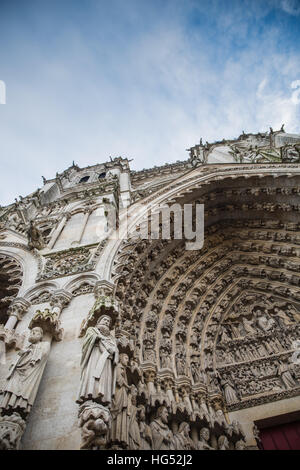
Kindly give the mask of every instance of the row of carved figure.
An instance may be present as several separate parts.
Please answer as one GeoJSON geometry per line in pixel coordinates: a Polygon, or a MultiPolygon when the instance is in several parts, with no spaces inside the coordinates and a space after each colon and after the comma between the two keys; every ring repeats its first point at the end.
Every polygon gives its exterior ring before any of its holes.
{"type": "MultiPolygon", "coordinates": [[[[98,321],[96,327],[89,327],[85,335],[82,348],[82,369],[80,389],[77,401],[80,405],[79,418],[82,431],[82,448],[145,449],[197,449],[210,448],[227,449],[231,447],[244,448],[243,434],[237,423],[227,424],[221,408],[215,414],[215,423],[219,423],[218,434],[212,439],[214,446],[209,444],[210,430],[205,428],[203,424],[199,434],[195,425],[191,434],[191,424],[186,421],[182,422],[175,432],[170,430],[169,423],[169,412],[167,406],[156,404],[157,412],[153,414],[153,403],[152,407],[152,415],[149,419],[149,409],[151,409],[151,394],[143,389],[142,374],[135,370],[138,366],[134,361],[129,365],[129,356],[125,353],[119,354],[118,341],[110,334],[111,320],[107,315],[102,315],[98,321]],[[130,382],[128,374],[130,369],[132,375],[137,372],[138,380],[136,384],[130,382]]],[[[205,422],[211,426],[212,422],[209,417],[205,422]]]]}
{"type": "MultiPolygon", "coordinates": [[[[241,439],[242,433],[232,441],[231,436],[237,436],[234,423],[228,425],[221,407],[215,410],[202,404],[200,408],[195,402],[191,413],[187,413],[187,409],[192,403],[186,394],[184,399],[186,406],[181,406],[179,399],[172,404],[166,392],[157,392],[149,380],[146,387],[140,368],[133,359],[128,366],[129,356],[123,352],[119,353],[125,343],[122,338],[117,339],[111,334],[112,320],[108,315],[101,315],[96,326],[87,328],[82,347],[81,376],[77,401],[80,405],[79,422],[82,429],[83,448],[115,446],[122,448],[143,448],[151,442],[154,449],[159,448],[158,435],[164,429],[170,437],[168,445],[170,449],[189,448],[200,448],[203,443],[203,428],[208,427],[212,433],[210,446],[214,448],[232,448],[241,439]],[[180,419],[186,424],[178,426],[178,411],[184,414],[186,419],[180,419]],[[168,404],[160,407],[158,414],[154,415],[154,409],[163,404],[168,404]],[[144,432],[146,442],[140,443],[144,432]],[[163,429],[156,433],[160,425],[163,429]],[[167,426],[171,421],[172,427],[167,426]]],[[[25,426],[25,421],[33,405],[50,349],[50,343],[43,340],[43,330],[38,326],[31,330],[29,338],[29,346],[18,354],[18,357],[10,369],[5,388],[1,394],[0,407],[1,411],[0,440],[2,448],[12,448],[17,446],[25,426]]],[[[238,398],[229,378],[224,375],[220,381],[225,399],[230,405],[238,398]]],[[[283,382],[293,386],[289,371],[283,364],[279,364],[279,372],[283,382]]],[[[238,448],[243,445],[239,442],[238,448]]]]}
{"type": "MultiPolygon", "coordinates": [[[[131,276],[131,282],[126,281],[126,286],[119,281],[119,287],[125,292],[126,288],[126,297],[125,301],[128,302],[132,306],[137,304],[133,300],[134,297],[136,300],[137,292],[139,297],[139,305],[144,306],[147,299],[147,295],[149,295],[149,289],[152,290],[156,284],[157,280],[162,276],[165,271],[171,267],[175,257],[175,262],[180,256],[180,248],[176,248],[171,258],[170,256],[159,265],[156,270],[152,272],[153,279],[147,279],[147,283],[141,286],[144,276],[141,276],[142,272],[147,268],[146,264],[141,261],[140,268],[138,268],[129,261],[132,265],[135,274],[131,276]],[[142,292],[138,292],[140,287],[142,287],[142,292]],[[132,303],[131,300],[131,291],[132,292],[132,303]],[[144,293],[144,299],[143,296],[143,291],[144,293]]],[[[175,283],[177,279],[185,270],[185,267],[190,265],[197,259],[190,257],[185,260],[181,259],[182,265],[173,266],[172,274],[171,278],[165,280],[164,285],[169,282],[169,286],[175,283]]],[[[194,274],[196,278],[218,258],[228,252],[229,247],[222,247],[222,252],[214,253],[208,257],[204,258],[200,272],[198,267],[194,274]]],[[[243,263],[241,256],[235,255],[235,262],[242,261],[243,263]]],[[[206,249],[201,250],[201,256],[205,255],[206,249]]],[[[158,246],[159,252],[163,243],[162,241],[158,246]]],[[[117,292],[118,297],[123,297],[121,292],[117,292]]],[[[166,292],[162,290],[161,294],[162,298],[166,292]]],[[[178,292],[178,295],[182,295],[182,292],[178,292]]],[[[220,243],[221,239],[215,242],[220,243]]],[[[157,292],[158,297],[159,299],[159,292],[157,292]]],[[[208,247],[211,244],[207,243],[208,247]]],[[[212,277],[211,282],[214,280],[212,277]]]]}
{"type": "Polygon", "coordinates": [[[250,319],[245,316],[236,321],[232,321],[223,326],[221,337],[221,342],[226,342],[232,339],[248,336],[252,336],[271,331],[284,329],[296,323],[300,322],[300,313],[290,304],[286,304],[286,312],[281,308],[275,306],[272,312],[263,311],[265,309],[258,308],[250,313],[250,319]]]}

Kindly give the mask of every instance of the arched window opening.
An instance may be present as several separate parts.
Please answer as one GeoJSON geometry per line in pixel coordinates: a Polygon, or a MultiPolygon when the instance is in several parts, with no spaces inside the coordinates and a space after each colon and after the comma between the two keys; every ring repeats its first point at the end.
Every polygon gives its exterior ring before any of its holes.
{"type": "Polygon", "coordinates": [[[101,172],[98,176],[98,179],[102,179],[106,177],[106,173],[104,172],[102,174],[101,172]]]}
{"type": "Polygon", "coordinates": [[[79,182],[80,183],[84,183],[88,181],[90,177],[91,176],[85,176],[81,178],[79,182]]]}

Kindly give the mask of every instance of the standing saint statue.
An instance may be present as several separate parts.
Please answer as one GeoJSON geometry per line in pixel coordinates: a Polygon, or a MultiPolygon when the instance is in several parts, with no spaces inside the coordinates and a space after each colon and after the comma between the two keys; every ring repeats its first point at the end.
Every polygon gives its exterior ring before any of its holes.
{"type": "Polygon", "coordinates": [[[293,364],[289,363],[286,363],[281,360],[279,363],[277,370],[277,375],[280,376],[282,381],[286,388],[286,389],[290,389],[293,388],[298,385],[294,379],[292,373],[293,375],[293,364]]]}
{"type": "Polygon", "coordinates": [[[190,427],[189,423],[185,422],[181,422],[177,433],[174,434],[174,438],[175,450],[195,450],[195,445],[189,434],[190,432],[190,427]]]}
{"type": "Polygon", "coordinates": [[[120,361],[117,366],[116,371],[116,390],[112,406],[112,424],[110,434],[110,440],[116,445],[127,448],[129,445],[129,428],[130,418],[132,414],[132,408],[130,393],[132,388],[128,385],[127,374],[127,369],[129,358],[127,354],[124,353],[120,355],[120,361]]]}
{"type": "Polygon", "coordinates": [[[224,374],[222,379],[221,380],[221,386],[223,390],[225,398],[227,404],[230,405],[239,401],[234,387],[231,382],[229,376],[224,374]]]}
{"type": "Polygon", "coordinates": [[[25,350],[19,352],[16,361],[11,365],[9,373],[7,377],[7,382],[0,401],[0,409],[2,412],[8,410],[20,411],[27,415],[30,411],[34,402],[43,373],[47,360],[50,349],[50,342],[42,341],[43,337],[43,331],[41,327],[36,327],[31,330],[28,340],[30,344],[25,350]]]}
{"type": "Polygon", "coordinates": [[[106,315],[102,315],[98,321],[96,327],[89,327],[85,335],[82,348],[81,369],[81,380],[77,403],[82,403],[87,400],[93,400],[105,406],[110,406],[115,392],[116,376],[116,367],[119,358],[117,344],[115,338],[110,334],[111,318],[106,315]]]}
{"type": "Polygon", "coordinates": [[[168,409],[163,405],[158,408],[157,413],[157,417],[151,422],[150,426],[152,433],[153,446],[153,450],[174,450],[174,439],[173,434],[170,429],[168,425],[168,409]]]}

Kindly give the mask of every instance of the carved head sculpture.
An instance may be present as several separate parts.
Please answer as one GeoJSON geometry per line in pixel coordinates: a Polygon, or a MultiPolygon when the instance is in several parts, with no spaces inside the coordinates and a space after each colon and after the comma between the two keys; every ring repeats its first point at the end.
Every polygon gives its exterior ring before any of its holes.
{"type": "Polygon", "coordinates": [[[145,407],[144,405],[140,405],[138,408],[138,413],[139,421],[145,421],[145,407]]]}
{"type": "Polygon", "coordinates": [[[28,340],[29,342],[34,344],[37,343],[42,340],[43,336],[43,331],[41,327],[34,327],[30,332],[28,340]]]}
{"type": "Polygon", "coordinates": [[[136,406],[137,402],[137,396],[138,392],[136,387],[133,383],[133,386],[132,384],[130,390],[131,396],[131,400],[132,404],[136,406]]]}
{"type": "Polygon", "coordinates": [[[168,422],[168,412],[167,407],[163,405],[164,406],[160,406],[157,411],[157,418],[160,418],[163,423],[167,424],[168,422]]]}
{"type": "Polygon", "coordinates": [[[185,436],[188,436],[190,431],[190,427],[188,423],[186,422],[182,422],[179,427],[179,433],[183,432],[185,436]]]}
{"type": "Polygon", "coordinates": [[[120,361],[122,364],[123,365],[126,367],[128,365],[129,359],[128,355],[126,353],[122,353],[121,355],[120,353],[120,361]]]}
{"type": "Polygon", "coordinates": [[[236,450],[245,450],[245,442],[242,440],[240,440],[236,442],[235,447],[236,450]]]}
{"type": "Polygon", "coordinates": [[[209,439],[210,435],[209,429],[205,427],[200,430],[200,439],[206,441],[206,443],[209,439]]]}
{"type": "Polygon", "coordinates": [[[229,448],[229,443],[227,437],[225,435],[221,435],[218,439],[218,447],[220,450],[224,450],[229,448]]]}
{"type": "Polygon", "coordinates": [[[97,327],[104,335],[108,335],[110,331],[111,322],[111,318],[107,315],[101,315],[97,323],[97,327]]]}

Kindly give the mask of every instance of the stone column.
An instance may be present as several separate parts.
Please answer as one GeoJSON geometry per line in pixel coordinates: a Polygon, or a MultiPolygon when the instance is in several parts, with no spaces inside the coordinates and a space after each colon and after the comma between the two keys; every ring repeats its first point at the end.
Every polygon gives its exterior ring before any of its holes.
{"type": "Polygon", "coordinates": [[[18,321],[20,321],[23,317],[26,312],[27,312],[30,305],[30,302],[23,298],[16,298],[9,307],[8,309],[9,315],[9,317],[5,325],[5,328],[12,330],[14,329],[18,321]]]}

